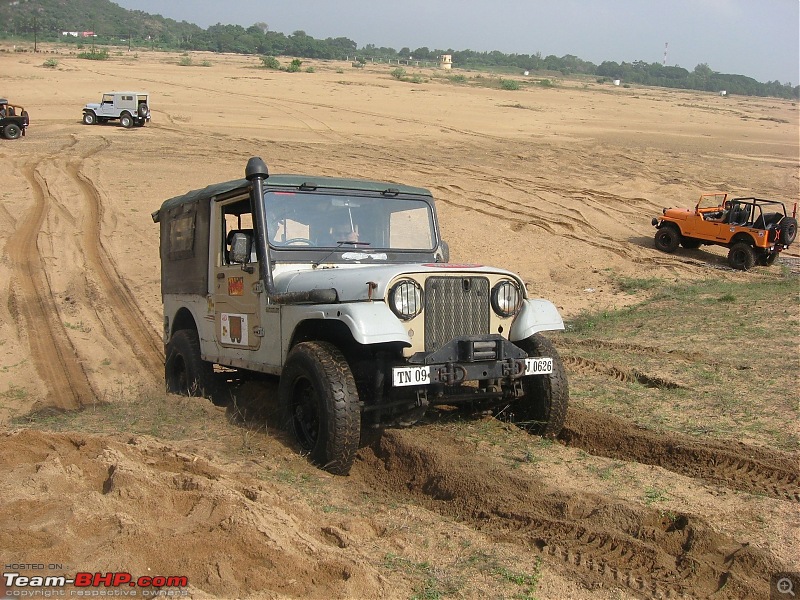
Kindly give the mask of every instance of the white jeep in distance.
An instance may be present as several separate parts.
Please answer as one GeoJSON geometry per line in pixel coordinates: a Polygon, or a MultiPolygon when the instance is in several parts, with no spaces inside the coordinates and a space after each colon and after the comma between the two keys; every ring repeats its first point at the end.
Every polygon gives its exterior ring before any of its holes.
{"type": "Polygon", "coordinates": [[[555,437],[561,430],[567,411],[568,385],[563,362],[542,332],[565,328],[556,306],[544,299],[529,299],[523,282],[510,271],[485,266],[449,263],[447,244],[441,240],[434,201],[429,190],[384,182],[296,175],[270,175],[261,158],[250,158],[244,179],[216,184],[165,201],[152,217],[160,226],[161,286],[164,311],[165,375],[167,391],[187,395],[204,395],[221,404],[230,400],[229,386],[252,372],[279,375],[278,398],[286,424],[310,459],[333,474],[348,474],[359,446],[362,429],[414,423],[433,405],[466,405],[483,410],[500,411],[534,433],[555,437]]]}
{"type": "Polygon", "coordinates": [[[130,128],[134,126],[143,126],[147,122],[151,120],[149,104],[149,96],[148,92],[124,91],[122,92],[110,92],[104,93],[100,103],[87,103],[83,109],[83,123],[89,125],[100,123],[105,123],[111,120],[118,120],[123,127],[130,128]]]}

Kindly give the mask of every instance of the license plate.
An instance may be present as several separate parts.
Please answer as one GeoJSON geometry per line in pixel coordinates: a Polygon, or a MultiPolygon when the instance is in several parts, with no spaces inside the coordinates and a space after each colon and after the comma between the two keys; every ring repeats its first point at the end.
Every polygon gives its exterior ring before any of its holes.
{"type": "Polygon", "coordinates": [[[550,357],[543,357],[539,358],[526,358],[525,361],[526,366],[525,375],[531,375],[550,374],[553,370],[553,359],[550,357]]]}
{"type": "Polygon", "coordinates": [[[396,367],[392,369],[393,387],[398,387],[416,385],[425,385],[430,383],[430,366],[420,366],[418,367],[396,367]]]}

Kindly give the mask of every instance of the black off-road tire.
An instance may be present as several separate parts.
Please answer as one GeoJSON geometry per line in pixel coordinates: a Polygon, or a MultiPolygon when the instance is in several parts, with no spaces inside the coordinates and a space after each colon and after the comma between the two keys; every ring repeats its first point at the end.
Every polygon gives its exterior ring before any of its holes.
{"type": "Polygon", "coordinates": [[[327,342],[304,342],[295,346],[288,355],[279,383],[279,397],[283,414],[289,430],[296,438],[303,452],[308,453],[310,460],[332,474],[345,475],[349,473],[359,446],[361,423],[361,413],[357,387],[351,370],[344,356],[336,346],[327,342]]]}
{"type": "Polygon", "coordinates": [[[780,232],[780,242],[787,246],[793,243],[797,234],[797,220],[792,217],[785,217],[779,222],[780,232]]]}
{"type": "Polygon", "coordinates": [[[120,124],[125,128],[129,128],[133,127],[134,123],[134,119],[129,113],[125,112],[120,117],[120,124]]]}
{"type": "Polygon", "coordinates": [[[779,252],[765,252],[757,256],[757,264],[764,266],[770,266],[774,263],[778,256],[779,252]]]}
{"type": "Polygon", "coordinates": [[[139,103],[137,112],[138,116],[144,119],[147,117],[148,112],[148,108],[146,103],[139,103]]]}
{"type": "Polygon", "coordinates": [[[756,255],[752,246],[746,242],[737,242],[730,248],[727,259],[730,267],[734,269],[746,271],[752,268],[756,262],[756,255]]]}
{"type": "Polygon", "coordinates": [[[702,241],[697,239],[688,237],[682,236],[680,243],[683,248],[688,249],[698,249],[702,245],[702,241]]]}
{"type": "Polygon", "coordinates": [[[220,404],[223,395],[216,389],[213,369],[213,365],[201,358],[199,338],[197,332],[193,329],[184,329],[174,333],[165,350],[165,380],[167,392],[187,396],[206,397],[216,404],[220,404]]]}
{"type": "Polygon", "coordinates": [[[553,372],[548,375],[539,375],[527,376],[523,378],[524,397],[517,400],[512,406],[518,423],[530,432],[545,437],[556,437],[562,429],[566,418],[569,399],[568,381],[563,362],[553,344],[539,333],[517,343],[530,357],[553,357],[553,372]]]}
{"type": "Polygon", "coordinates": [[[656,231],[654,239],[655,246],[657,249],[667,253],[673,253],[678,247],[681,241],[682,236],[676,226],[666,225],[656,231]]]}
{"type": "Polygon", "coordinates": [[[22,134],[22,130],[20,126],[15,123],[7,123],[3,129],[3,135],[8,139],[18,139],[22,134]]]}
{"type": "Polygon", "coordinates": [[[97,123],[98,119],[95,113],[91,112],[85,112],[83,115],[83,123],[87,125],[93,125],[97,123]]]}

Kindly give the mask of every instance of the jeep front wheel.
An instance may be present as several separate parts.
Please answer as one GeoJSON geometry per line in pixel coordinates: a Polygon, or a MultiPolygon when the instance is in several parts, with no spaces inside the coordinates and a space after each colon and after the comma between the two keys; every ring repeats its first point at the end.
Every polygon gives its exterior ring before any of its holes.
{"type": "Polygon", "coordinates": [[[86,112],[83,116],[83,123],[87,125],[92,125],[97,123],[97,118],[94,112],[86,112]]]}
{"type": "Polygon", "coordinates": [[[730,249],[727,257],[729,265],[734,269],[746,271],[750,269],[755,265],[756,259],[755,251],[751,245],[745,242],[736,242],[730,249]]]}
{"type": "Polygon", "coordinates": [[[209,398],[216,404],[213,367],[211,363],[201,359],[199,338],[197,332],[192,330],[180,330],[174,333],[165,350],[165,380],[167,392],[187,396],[200,396],[209,398]]]}
{"type": "Polygon", "coordinates": [[[663,252],[670,253],[674,252],[677,248],[681,240],[681,235],[675,226],[663,226],[656,232],[654,240],[655,247],[663,252]]]}
{"type": "Polygon", "coordinates": [[[18,139],[21,135],[21,128],[17,124],[13,123],[9,123],[4,127],[3,132],[4,136],[8,139],[18,139]]]}
{"type": "Polygon", "coordinates": [[[128,113],[123,113],[120,117],[120,124],[125,128],[129,128],[133,127],[134,123],[133,117],[128,113]]]}
{"type": "Polygon", "coordinates": [[[569,397],[568,382],[563,362],[552,343],[539,333],[517,343],[530,357],[551,357],[553,370],[549,375],[535,375],[523,377],[524,397],[517,400],[512,409],[516,414],[518,423],[532,433],[546,437],[555,437],[560,433],[566,417],[569,397]]]}
{"type": "Polygon", "coordinates": [[[290,430],[295,437],[304,452],[308,453],[312,461],[332,474],[348,475],[359,445],[361,413],[357,388],[351,369],[341,352],[333,345],[326,342],[304,342],[295,346],[288,355],[279,383],[279,399],[290,430]]]}

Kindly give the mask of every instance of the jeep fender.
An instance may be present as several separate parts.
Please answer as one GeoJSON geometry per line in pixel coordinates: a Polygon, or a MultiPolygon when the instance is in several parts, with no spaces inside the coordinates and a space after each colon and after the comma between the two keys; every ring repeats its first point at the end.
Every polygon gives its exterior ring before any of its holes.
{"type": "Polygon", "coordinates": [[[399,342],[406,346],[411,346],[411,341],[405,328],[400,320],[396,317],[385,303],[379,302],[361,302],[355,303],[320,305],[299,305],[283,306],[282,311],[282,329],[290,337],[301,322],[311,319],[340,321],[347,326],[356,342],[364,345],[368,345],[392,342],[399,342]]]}
{"type": "Polygon", "coordinates": [[[522,307],[511,327],[509,333],[509,341],[518,341],[526,339],[532,335],[541,331],[560,330],[565,329],[563,320],[554,304],[544,299],[526,299],[523,303],[522,307]]]}

